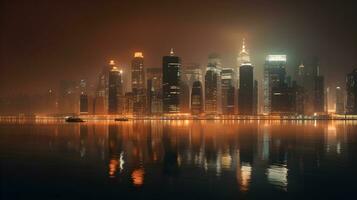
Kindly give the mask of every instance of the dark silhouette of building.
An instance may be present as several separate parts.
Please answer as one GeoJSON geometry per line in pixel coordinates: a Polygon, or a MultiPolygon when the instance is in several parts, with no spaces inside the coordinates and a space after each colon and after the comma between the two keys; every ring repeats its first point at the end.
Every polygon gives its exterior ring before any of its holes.
{"type": "Polygon", "coordinates": [[[198,115],[202,113],[203,111],[203,92],[202,85],[200,81],[195,81],[193,84],[192,88],[191,99],[191,113],[194,115],[198,115]]]}
{"type": "Polygon", "coordinates": [[[163,112],[166,113],[179,113],[180,111],[179,105],[180,87],[180,74],[181,60],[179,57],[175,56],[173,51],[172,48],[169,56],[164,56],[163,59],[163,93],[163,112]]]}
{"type": "Polygon", "coordinates": [[[238,102],[238,106],[239,108],[238,113],[242,115],[253,115],[254,113],[253,109],[254,107],[254,97],[253,92],[254,94],[253,77],[253,68],[251,64],[246,63],[241,66],[239,72],[240,75],[239,80],[239,84],[240,88],[239,89],[238,102]]]}
{"type": "Polygon", "coordinates": [[[315,77],[314,92],[314,112],[316,113],[320,113],[325,112],[325,98],[324,81],[324,77],[319,75],[315,77]]]}
{"type": "Polygon", "coordinates": [[[81,94],[80,97],[80,114],[88,114],[89,110],[88,97],[89,96],[85,94],[81,94]]]}
{"type": "Polygon", "coordinates": [[[180,112],[185,113],[189,113],[190,111],[190,89],[188,84],[182,81],[180,81],[180,112]]]}
{"type": "Polygon", "coordinates": [[[258,81],[256,80],[254,80],[253,89],[253,115],[257,115],[258,113],[258,81]]]}
{"type": "Polygon", "coordinates": [[[341,87],[336,87],[335,93],[336,109],[336,114],[344,114],[345,112],[345,108],[344,95],[342,90],[341,87]]]}
{"type": "Polygon", "coordinates": [[[147,112],[151,114],[157,114],[162,113],[162,107],[163,109],[162,100],[162,69],[160,68],[147,68],[147,74],[146,72],[147,79],[147,83],[149,84],[150,81],[150,87],[147,85],[148,96],[150,93],[151,97],[147,96],[147,99],[151,102],[147,102],[148,108],[147,107],[147,112]]]}
{"type": "Polygon", "coordinates": [[[357,69],[354,69],[351,73],[347,74],[346,81],[347,102],[346,108],[346,112],[347,114],[356,115],[357,113],[357,69]]]}
{"type": "Polygon", "coordinates": [[[221,66],[221,61],[218,55],[216,54],[210,54],[209,57],[207,69],[205,76],[205,113],[208,114],[219,114],[221,111],[221,80],[220,73],[222,69],[221,66]]]}

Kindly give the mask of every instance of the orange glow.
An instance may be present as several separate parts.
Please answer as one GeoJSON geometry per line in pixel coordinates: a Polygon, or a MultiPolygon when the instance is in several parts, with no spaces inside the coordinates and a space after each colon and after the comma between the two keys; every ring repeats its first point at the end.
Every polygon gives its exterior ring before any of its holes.
{"type": "Polygon", "coordinates": [[[114,159],[111,159],[109,163],[109,176],[110,178],[114,178],[116,176],[116,172],[118,167],[119,162],[118,164],[118,160],[114,159]]]}
{"type": "Polygon", "coordinates": [[[137,169],[133,171],[131,177],[133,181],[133,185],[137,187],[141,186],[142,184],[143,186],[144,180],[144,175],[145,173],[143,169],[137,169]]]}
{"type": "Polygon", "coordinates": [[[135,58],[143,58],[143,53],[141,52],[135,52],[134,55],[135,58]]]}
{"type": "Polygon", "coordinates": [[[114,60],[110,60],[109,65],[115,65],[115,61],[114,60]]]}

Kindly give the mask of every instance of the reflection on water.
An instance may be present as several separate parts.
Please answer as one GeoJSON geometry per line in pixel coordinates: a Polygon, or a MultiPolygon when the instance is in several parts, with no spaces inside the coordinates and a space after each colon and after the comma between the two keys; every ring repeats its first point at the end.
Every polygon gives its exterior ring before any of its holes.
{"type": "MultiPolygon", "coordinates": [[[[113,185],[128,194],[139,191],[131,191],[130,187],[142,190],[143,194],[155,196],[160,193],[159,199],[166,198],[165,192],[180,194],[176,198],[186,196],[182,192],[190,192],[197,197],[205,195],[210,198],[224,194],[226,198],[243,197],[263,197],[267,194],[301,194],[309,190],[319,193],[327,187],[331,187],[338,191],[345,189],[349,192],[350,180],[355,176],[356,156],[357,126],[352,122],[311,122],[247,121],[149,121],[127,122],[91,122],[80,124],[48,123],[25,123],[21,124],[7,123],[0,124],[1,154],[6,166],[12,168],[3,168],[1,173],[6,175],[2,185],[2,191],[6,190],[5,195],[14,195],[9,188],[18,186],[17,178],[26,178],[29,183],[33,181],[39,184],[52,184],[50,179],[36,182],[36,177],[43,176],[42,172],[48,175],[47,171],[55,171],[62,172],[64,177],[70,178],[76,185],[90,181],[95,185],[100,185],[103,192],[113,185]],[[327,185],[326,180],[331,184],[343,184],[335,187],[327,185]],[[27,167],[24,172],[18,172],[18,168],[27,167]],[[110,184],[104,187],[104,183],[110,184]]],[[[56,181],[64,181],[61,177],[56,177],[56,181]]],[[[64,182],[55,183],[65,186],[64,182]]]]}

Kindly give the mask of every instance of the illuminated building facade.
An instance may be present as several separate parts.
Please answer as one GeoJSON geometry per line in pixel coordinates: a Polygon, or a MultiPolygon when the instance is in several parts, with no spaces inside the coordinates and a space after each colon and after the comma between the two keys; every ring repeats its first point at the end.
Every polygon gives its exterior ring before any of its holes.
{"type": "Polygon", "coordinates": [[[109,72],[108,81],[108,114],[117,114],[121,111],[119,106],[123,104],[120,104],[120,100],[122,95],[122,79],[121,74],[122,72],[116,67],[114,62],[111,62],[111,68],[109,72]]]}
{"type": "Polygon", "coordinates": [[[285,83],[286,70],[286,66],[287,60],[286,55],[268,55],[265,62],[264,69],[264,86],[263,84],[264,90],[264,113],[269,114],[271,113],[272,101],[272,99],[273,89],[275,93],[279,93],[279,89],[284,87],[285,83]]]}
{"type": "Polygon", "coordinates": [[[221,79],[220,75],[221,71],[221,61],[218,55],[216,54],[210,54],[207,69],[205,76],[205,113],[211,115],[219,114],[221,111],[221,79]]]}
{"type": "Polygon", "coordinates": [[[131,82],[132,90],[134,97],[133,114],[138,115],[146,114],[145,113],[146,100],[145,77],[144,58],[142,52],[134,52],[134,57],[131,63],[131,82]]]}
{"type": "Polygon", "coordinates": [[[195,81],[193,84],[192,88],[191,97],[191,113],[194,115],[198,115],[202,113],[203,111],[203,90],[202,85],[200,81],[195,81]]]}
{"type": "Polygon", "coordinates": [[[244,63],[240,68],[240,75],[239,82],[240,80],[239,86],[240,84],[238,100],[239,114],[244,115],[252,115],[254,112],[254,92],[253,71],[253,66],[249,63],[244,63]]]}
{"type": "Polygon", "coordinates": [[[341,87],[336,87],[335,94],[335,98],[336,114],[344,114],[345,112],[345,110],[344,95],[342,90],[341,87]]]}
{"type": "Polygon", "coordinates": [[[166,113],[179,113],[180,111],[179,103],[180,89],[180,77],[181,59],[178,57],[174,55],[173,49],[172,48],[169,56],[164,56],[163,59],[163,64],[162,68],[163,76],[163,112],[166,113]]]}
{"type": "Polygon", "coordinates": [[[221,72],[221,79],[222,97],[221,95],[222,101],[222,114],[227,114],[229,115],[234,114],[234,110],[235,90],[235,86],[234,88],[235,82],[235,74],[233,69],[231,68],[223,68],[221,72]]]}
{"type": "Polygon", "coordinates": [[[346,81],[347,102],[346,109],[346,113],[349,114],[353,115],[357,115],[357,69],[354,69],[351,73],[347,74],[346,81]]]}

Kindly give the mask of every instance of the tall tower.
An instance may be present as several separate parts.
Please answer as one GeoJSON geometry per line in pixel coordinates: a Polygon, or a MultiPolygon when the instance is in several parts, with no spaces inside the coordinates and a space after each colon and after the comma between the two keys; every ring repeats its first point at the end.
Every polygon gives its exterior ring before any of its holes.
{"type": "Polygon", "coordinates": [[[237,84],[237,88],[239,88],[239,79],[240,75],[239,74],[239,70],[240,66],[241,66],[246,63],[250,63],[251,62],[250,59],[249,53],[247,49],[246,48],[245,38],[243,38],[241,50],[240,51],[237,58],[236,75],[237,84]]]}
{"type": "Polygon", "coordinates": [[[162,68],[163,76],[163,112],[166,113],[179,113],[180,111],[179,105],[180,87],[180,77],[181,59],[178,57],[174,55],[174,52],[172,48],[169,56],[164,56],[163,59],[163,64],[162,68]]]}
{"type": "Polygon", "coordinates": [[[197,80],[193,83],[191,97],[191,113],[194,115],[198,115],[202,113],[203,111],[203,95],[202,86],[201,82],[197,80]]]}
{"type": "Polygon", "coordinates": [[[249,63],[244,63],[240,68],[240,85],[239,94],[238,105],[240,109],[239,110],[239,114],[246,115],[253,115],[254,113],[254,92],[253,71],[253,66],[249,63]]]}
{"type": "Polygon", "coordinates": [[[346,112],[347,114],[356,115],[357,113],[357,73],[357,69],[354,69],[351,73],[347,74],[346,81],[346,87],[347,99],[346,112]]]}
{"type": "Polygon", "coordinates": [[[342,87],[336,87],[335,100],[336,110],[336,114],[343,114],[345,113],[344,96],[343,92],[341,88],[342,87]]]}
{"type": "Polygon", "coordinates": [[[287,60],[286,55],[268,55],[265,62],[264,69],[264,112],[268,114],[270,114],[272,110],[272,99],[273,89],[277,93],[285,86],[286,66],[287,60]]]}
{"type": "Polygon", "coordinates": [[[120,97],[122,96],[122,71],[118,69],[118,68],[113,61],[110,62],[111,67],[108,78],[108,114],[118,114],[119,110],[120,97]]]}
{"type": "Polygon", "coordinates": [[[214,114],[212,115],[219,114],[221,111],[221,79],[220,75],[222,67],[221,66],[221,62],[219,56],[215,54],[210,54],[207,69],[205,76],[205,110],[206,114],[214,114]]]}
{"type": "Polygon", "coordinates": [[[134,102],[133,103],[133,110],[134,114],[138,115],[146,113],[145,112],[145,107],[146,103],[145,92],[146,92],[145,87],[145,75],[144,62],[144,58],[142,52],[134,52],[134,57],[131,63],[131,76],[132,74],[131,81],[134,102]]]}
{"type": "Polygon", "coordinates": [[[235,89],[234,85],[235,75],[234,70],[231,68],[223,68],[221,72],[221,84],[222,94],[220,98],[222,99],[222,113],[226,115],[230,114],[234,114],[234,105],[235,89]]]}

